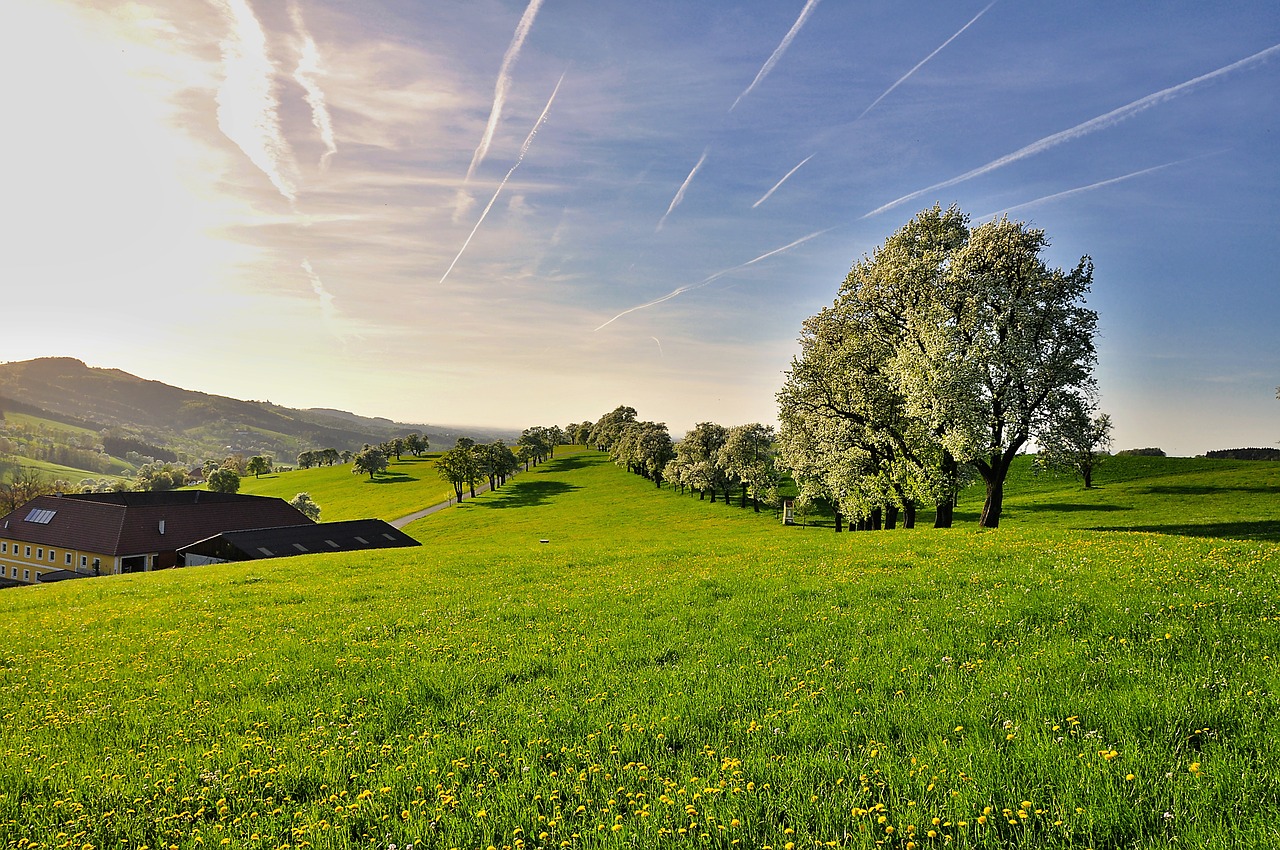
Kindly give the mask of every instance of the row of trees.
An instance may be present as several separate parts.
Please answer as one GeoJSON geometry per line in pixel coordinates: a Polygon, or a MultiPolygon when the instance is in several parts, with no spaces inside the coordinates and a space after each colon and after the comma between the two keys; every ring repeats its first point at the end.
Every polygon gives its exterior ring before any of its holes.
{"type": "Polygon", "coordinates": [[[523,467],[525,471],[554,456],[555,447],[568,441],[566,431],[556,426],[536,426],[524,430],[513,448],[509,447],[501,439],[490,444],[478,444],[469,438],[459,438],[453,448],[443,453],[436,463],[437,474],[453,486],[457,500],[461,502],[465,491],[474,499],[476,495],[476,485],[487,479],[490,490],[495,490],[504,485],[508,478],[523,467]]]}
{"type": "Polygon", "coordinates": [[[602,417],[587,431],[587,444],[609,453],[616,463],[660,486],[665,483],[695,492],[704,500],[709,493],[714,503],[719,492],[727,505],[733,492],[740,492],[740,506],[745,507],[749,499],[758,512],[762,503],[777,504],[777,488],[781,475],[777,466],[774,445],[776,436],[772,428],[758,423],[729,427],[707,422],[701,423],[674,444],[664,423],[637,420],[634,407],[620,406],[602,417]]]}
{"type": "Polygon", "coordinates": [[[954,501],[966,467],[975,470],[987,487],[979,524],[996,528],[1002,512],[1004,482],[1013,458],[1035,438],[1046,448],[1067,437],[1067,423],[1089,425],[1075,430],[1096,451],[1110,424],[1096,414],[1094,381],[1096,313],[1083,304],[1092,282],[1093,263],[1084,256],[1071,271],[1050,268],[1040,256],[1049,244],[1043,232],[1003,218],[971,229],[963,212],[937,207],[922,212],[851,269],[833,304],[803,323],[800,347],[778,395],[781,463],[792,472],[803,498],[825,498],[842,516],[859,518],[902,511],[911,525],[917,503],[934,503],[939,528],[952,525],[954,501]]]}

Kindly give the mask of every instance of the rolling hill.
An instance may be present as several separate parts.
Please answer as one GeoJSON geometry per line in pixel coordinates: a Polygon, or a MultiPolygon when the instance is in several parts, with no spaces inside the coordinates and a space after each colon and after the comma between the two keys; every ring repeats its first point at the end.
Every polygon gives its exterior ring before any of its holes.
{"type": "Polygon", "coordinates": [[[96,430],[108,430],[199,459],[206,457],[222,457],[231,452],[271,455],[286,463],[303,449],[328,447],[351,449],[414,431],[425,434],[433,446],[451,446],[462,434],[483,442],[510,436],[443,426],[406,424],[328,409],[298,410],[259,401],[246,401],[179,388],[114,369],[92,368],[74,358],[42,358],[33,360],[0,364],[0,409],[14,409],[96,430]]]}

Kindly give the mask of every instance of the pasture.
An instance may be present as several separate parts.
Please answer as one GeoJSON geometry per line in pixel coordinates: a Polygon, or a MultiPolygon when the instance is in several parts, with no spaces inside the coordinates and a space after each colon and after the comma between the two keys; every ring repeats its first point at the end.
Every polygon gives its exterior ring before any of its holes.
{"type": "Polygon", "coordinates": [[[389,459],[388,469],[371,480],[368,475],[353,475],[350,463],[263,474],[260,478],[249,475],[241,479],[239,492],[244,494],[277,497],[289,501],[299,492],[308,492],[321,509],[321,521],[329,522],[365,518],[376,518],[389,521],[410,514],[419,509],[446,501],[454,495],[451,485],[439,478],[435,470],[436,453],[416,458],[406,453],[399,462],[393,457],[389,459]]]}
{"type": "Polygon", "coordinates": [[[1007,521],[994,533],[966,527],[836,535],[823,528],[781,528],[769,516],[656,489],[589,451],[566,452],[493,492],[407,527],[422,549],[311,556],[6,590],[0,597],[0,839],[2,847],[538,848],[673,847],[769,848],[1255,847],[1280,845],[1279,549],[1269,525],[1279,503],[1271,465],[1177,460],[1144,470],[1116,461],[1089,493],[1067,478],[1011,482],[1007,521]]]}

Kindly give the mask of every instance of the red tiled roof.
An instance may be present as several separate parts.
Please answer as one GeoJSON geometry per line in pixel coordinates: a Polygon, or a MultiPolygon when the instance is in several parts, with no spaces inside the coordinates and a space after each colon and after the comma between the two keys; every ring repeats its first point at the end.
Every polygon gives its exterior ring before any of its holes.
{"type": "Polygon", "coordinates": [[[272,526],[308,525],[313,522],[282,499],[250,496],[195,499],[187,491],[170,494],[105,494],[99,499],[85,496],[41,496],[0,519],[0,537],[32,544],[121,556],[175,551],[181,547],[225,531],[272,526]],[[53,511],[47,522],[35,522],[27,519],[36,510],[53,511]]]}

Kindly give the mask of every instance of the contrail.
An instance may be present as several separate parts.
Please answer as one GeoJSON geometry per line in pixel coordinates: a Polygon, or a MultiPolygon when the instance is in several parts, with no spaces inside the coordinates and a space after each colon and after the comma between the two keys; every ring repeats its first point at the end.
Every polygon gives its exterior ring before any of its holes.
{"type": "Polygon", "coordinates": [[[508,90],[510,86],[511,71],[517,60],[525,39],[532,26],[543,0],[531,0],[516,28],[511,42],[503,57],[495,87],[495,94],[487,125],[467,171],[466,179],[470,180],[475,170],[486,156],[501,116],[508,90]]]}
{"type": "Polygon", "coordinates": [[[312,122],[318,131],[326,150],[319,163],[321,170],[327,169],[329,160],[337,151],[336,141],[330,114],[328,110],[324,93],[318,84],[318,76],[322,73],[317,45],[306,27],[296,0],[290,0],[289,13],[296,31],[301,39],[299,60],[294,72],[294,79],[304,90],[306,100],[312,111],[312,122]]]}
{"type": "Polygon", "coordinates": [[[947,188],[1059,145],[1112,126],[1147,109],[1172,99],[1203,84],[1243,68],[1263,62],[1280,52],[1280,43],[1236,62],[1179,84],[1156,92],[1068,129],[1043,138],[1012,153],[956,177],[903,196],[879,207],[861,217],[865,219],[942,188],[947,188]]]}
{"type": "Polygon", "coordinates": [[[753,210],[763,203],[797,171],[813,157],[816,153],[807,157],[794,167],[785,175],[757,201],[752,206],[753,210]]]}
{"type": "Polygon", "coordinates": [[[804,24],[819,0],[808,0],[796,21],[775,50],[764,64],[748,87],[736,98],[729,111],[732,112],[739,102],[753,90],[774,67],[804,24]]]}
{"type": "Polygon", "coordinates": [[[859,120],[892,92],[978,20],[998,1],[993,0],[959,30],[912,68],[871,103],[858,117],[859,120]]]}
{"type": "Polygon", "coordinates": [[[661,230],[667,218],[672,212],[682,201],[687,189],[706,160],[709,151],[709,147],[704,149],[699,159],[675,194],[668,208],[659,221],[656,230],[661,230]]]}
{"type": "Polygon", "coordinates": [[[334,297],[325,287],[320,277],[314,270],[308,259],[304,259],[300,267],[306,272],[314,292],[319,300],[321,311],[326,321],[332,321],[336,319],[337,315],[334,305],[334,297]]]}
{"type": "Polygon", "coordinates": [[[1094,190],[1165,169],[1209,156],[1217,155],[1220,151],[1170,162],[1136,171],[1127,174],[1045,196],[978,217],[979,220],[990,218],[1042,203],[1094,190]]]}
{"type": "Polygon", "coordinates": [[[231,32],[220,43],[225,76],[216,96],[218,125],[221,131],[242,150],[252,163],[266,175],[282,196],[292,203],[296,202],[295,167],[292,151],[281,130],[279,118],[279,105],[274,92],[273,80],[275,68],[267,52],[266,35],[246,0],[215,0],[231,23],[231,32]]]}
{"type": "Polygon", "coordinates": [[[443,283],[461,257],[496,201],[503,188],[522,162],[534,139],[540,127],[547,117],[552,104],[564,78],[563,73],[555,87],[544,109],[522,145],[516,161],[501,181],[464,243],[439,282],[443,283]]]}
{"type": "Polygon", "coordinates": [[[665,357],[662,345],[659,339],[655,336],[651,336],[651,339],[657,344],[661,357],[665,357]]]}
{"type": "Polygon", "coordinates": [[[715,273],[697,283],[680,287],[661,297],[645,303],[627,309],[619,313],[592,330],[599,331],[623,316],[670,300],[684,293],[701,288],[727,275],[745,268],[770,257],[779,254],[835,229],[831,227],[810,234],[739,265],[715,273]]]}

